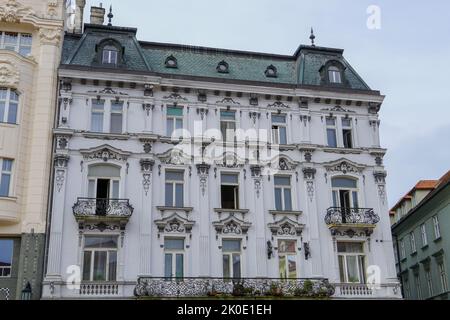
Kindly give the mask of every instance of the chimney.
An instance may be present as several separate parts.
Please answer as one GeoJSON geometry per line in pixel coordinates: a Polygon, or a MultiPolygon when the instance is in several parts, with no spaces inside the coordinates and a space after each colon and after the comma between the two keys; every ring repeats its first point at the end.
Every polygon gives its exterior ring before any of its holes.
{"type": "Polygon", "coordinates": [[[98,7],[92,6],[91,8],[90,23],[92,24],[103,25],[104,21],[105,12],[105,8],[102,7],[102,4],[100,4],[100,7],[98,7]]]}
{"type": "Polygon", "coordinates": [[[83,12],[85,7],[86,1],[87,0],[76,0],[75,5],[75,13],[74,26],[74,30],[76,33],[80,33],[82,32],[83,22],[83,12]]]}

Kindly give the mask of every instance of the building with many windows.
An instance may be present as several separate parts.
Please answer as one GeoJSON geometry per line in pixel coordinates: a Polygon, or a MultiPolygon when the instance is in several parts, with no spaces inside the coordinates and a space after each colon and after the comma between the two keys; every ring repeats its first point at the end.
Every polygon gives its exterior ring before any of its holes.
{"type": "Polygon", "coordinates": [[[57,82],[57,68],[60,60],[63,25],[63,1],[0,0],[0,198],[0,300],[21,298],[21,291],[29,285],[33,298],[40,298],[44,256],[44,247],[46,227],[47,206],[49,191],[49,178],[52,167],[52,132],[55,110],[55,101],[57,82]]]}
{"type": "Polygon", "coordinates": [[[419,181],[390,211],[394,244],[397,271],[402,283],[404,298],[417,300],[428,299],[434,299],[445,300],[449,299],[449,291],[448,284],[450,279],[447,272],[450,261],[448,255],[450,244],[446,231],[449,227],[450,221],[449,215],[450,211],[450,172],[447,172],[440,180],[427,180],[419,181]]]}
{"type": "Polygon", "coordinates": [[[112,26],[103,24],[104,8],[91,8],[91,23],[84,25],[83,33],[66,33],[60,69],[59,105],[54,134],[54,166],[48,258],[44,282],[44,298],[212,296],[223,295],[331,296],[341,298],[400,298],[400,290],[395,270],[385,185],[386,174],[382,162],[386,150],[380,147],[378,113],[384,98],[378,91],[371,90],[343,57],[343,50],[303,45],[291,56],[147,42],[136,40],[136,29],[112,26]]]}

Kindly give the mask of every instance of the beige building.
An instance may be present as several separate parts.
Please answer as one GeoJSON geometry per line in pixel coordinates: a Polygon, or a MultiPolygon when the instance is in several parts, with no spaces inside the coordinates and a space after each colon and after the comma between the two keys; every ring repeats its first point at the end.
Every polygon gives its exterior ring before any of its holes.
{"type": "Polygon", "coordinates": [[[63,0],[0,0],[0,184],[0,299],[20,299],[24,288],[31,288],[33,298],[40,298],[44,256],[49,181],[52,153],[52,129],[54,117],[57,82],[56,73],[60,58],[63,33],[65,5],[63,0]]]}

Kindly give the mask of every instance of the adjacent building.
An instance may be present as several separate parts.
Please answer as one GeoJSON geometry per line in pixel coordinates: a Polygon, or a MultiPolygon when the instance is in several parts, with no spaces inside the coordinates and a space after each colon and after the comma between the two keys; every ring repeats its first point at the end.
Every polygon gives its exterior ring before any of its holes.
{"type": "Polygon", "coordinates": [[[55,100],[57,89],[57,70],[60,60],[63,31],[63,0],[44,1],[18,0],[0,0],[0,189],[0,300],[20,298],[24,289],[36,299],[40,297],[44,258],[47,207],[49,192],[49,177],[52,170],[52,130],[55,112],[55,100]]]}
{"type": "MultiPolygon", "coordinates": [[[[313,33],[311,45],[301,45],[293,56],[137,41],[135,28],[112,26],[110,12],[108,25],[103,24],[104,9],[93,7],[91,11],[91,24],[85,24],[82,32],[66,33],[59,72],[58,109],[54,131],[52,198],[48,254],[44,283],[43,298],[110,298],[200,296],[223,294],[236,294],[300,296],[306,294],[339,298],[400,298],[387,205],[383,159],[386,150],[380,146],[378,115],[384,96],[369,87],[343,57],[343,50],[315,46],[313,33]]],[[[81,24],[77,15],[75,25],[81,24]]]]}
{"type": "Polygon", "coordinates": [[[438,180],[429,180],[419,181],[391,210],[392,231],[396,255],[396,263],[397,271],[402,283],[404,298],[417,300],[428,299],[445,300],[449,299],[449,291],[448,284],[450,279],[448,275],[450,240],[447,231],[450,225],[450,171],[438,180]]]}

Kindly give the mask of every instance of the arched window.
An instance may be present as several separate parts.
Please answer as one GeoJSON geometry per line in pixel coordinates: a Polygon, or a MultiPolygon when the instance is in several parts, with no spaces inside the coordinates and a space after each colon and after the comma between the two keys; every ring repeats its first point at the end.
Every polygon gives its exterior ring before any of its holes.
{"type": "Polygon", "coordinates": [[[358,199],[358,191],[357,180],[355,179],[344,177],[337,177],[332,179],[332,187],[333,203],[333,207],[346,208],[348,209],[353,208],[359,208],[358,199]]]}
{"type": "Polygon", "coordinates": [[[120,167],[109,165],[99,164],[101,165],[93,165],[89,166],[88,173],[88,194],[89,198],[104,199],[119,199],[120,167]]]}
{"type": "Polygon", "coordinates": [[[330,83],[334,83],[338,84],[342,83],[341,71],[338,67],[334,66],[330,66],[328,69],[328,78],[330,83]]]}
{"type": "Polygon", "coordinates": [[[216,68],[217,72],[222,73],[229,73],[229,65],[226,61],[222,60],[223,61],[219,62],[216,68]]]}
{"type": "Polygon", "coordinates": [[[15,90],[6,88],[0,88],[0,123],[4,123],[17,124],[17,116],[19,100],[19,94],[15,90]]]}
{"type": "Polygon", "coordinates": [[[103,47],[102,56],[102,63],[104,64],[113,65],[117,65],[118,61],[118,50],[115,46],[109,45],[105,45],[107,46],[103,47]]]}
{"type": "Polygon", "coordinates": [[[269,65],[265,71],[265,73],[266,77],[270,77],[275,78],[277,77],[277,68],[275,66],[271,65],[270,66],[269,65]]]}

